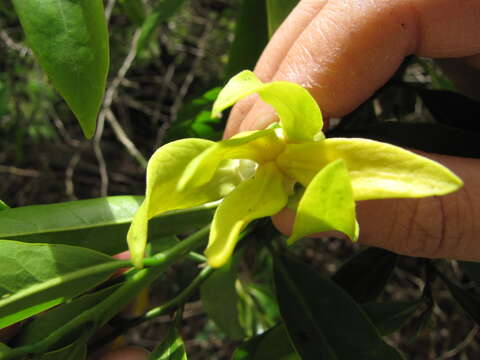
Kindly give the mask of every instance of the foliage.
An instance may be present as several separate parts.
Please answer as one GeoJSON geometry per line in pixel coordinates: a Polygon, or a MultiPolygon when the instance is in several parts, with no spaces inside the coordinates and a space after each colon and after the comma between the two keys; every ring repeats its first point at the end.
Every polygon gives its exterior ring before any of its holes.
{"type": "MultiPolygon", "coordinates": [[[[1,48],[5,50],[0,77],[0,129],[4,146],[0,154],[2,176],[0,217],[0,328],[25,320],[15,338],[0,344],[0,359],[86,359],[88,353],[107,344],[136,326],[162,316],[166,323],[149,359],[221,358],[244,359],[403,359],[404,354],[384,338],[405,328],[422,338],[422,327],[429,322],[436,301],[446,308],[439,287],[443,285],[472,321],[480,325],[479,264],[405,258],[383,250],[369,248],[357,252],[342,242],[299,240],[313,233],[334,229],[355,240],[360,230],[355,218],[355,200],[442,195],[456,190],[463,182],[443,166],[390,144],[453,155],[479,157],[474,140],[478,127],[471,119],[480,111],[479,103],[458,93],[432,62],[409,57],[394,78],[359,108],[324,133],[322,114],[308,92],[298,85],[285,82],[262,83],[250,71],[267,41],[298,1],[240,1],[126,0],[101,2],[18,0],[0,4],[1,48]],[[231,139],[219,141],[225,118],[220,114],[236,102],[254,92],[276,109],[280,122],[267,129],[240,134],[231,139]],[[289,240],[278,234],[263,217],[274,215],[286,205],[297,211],[293,233],[289,240]],[[223,355],[204,354],[187,339],[211,339],[213,333],[223,341],[223,355]],[[408,298],[403,297],[405,282],[391,289],[402,272],[424,284],[408,298]],[[198,299],[212,328],[187,325],[198,299]],[[128,195],[144,192],[143,168],[150,153],[145,197],[128,195]],[[133,300],[136,314],[128,319],[120,315],[133,300]],[[330,247],[331,264],[324,263],[320,249],[330,247]],[[468,109],[471,118],[457,118],[458,108],[468,109]],[[408,75],[420,69],[426,75],[422,81],[408,75]],[[130,248],[132,259],[112,256],[130,248]],[[147,303],[139,295],[152,290],[147,303]]],[[[398,346],[405,351],[409,341],[398,346]]]]}

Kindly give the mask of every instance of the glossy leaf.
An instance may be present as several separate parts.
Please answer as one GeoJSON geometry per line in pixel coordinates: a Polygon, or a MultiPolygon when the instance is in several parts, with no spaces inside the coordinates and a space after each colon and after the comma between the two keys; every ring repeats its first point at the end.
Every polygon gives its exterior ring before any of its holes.
{"type": "Polygon", "coordinates": [[[269,129],[257,131],[244,132],[233,138],[215,143],[192,160],[188,165],[178,183],[177,187],[181,192],[188,188],[201,186],[208,183],[212,178],[217,169],[224,160],[231,159],[248,159],[260,163],[274,160],[276,155],[283,149],[283,143],[277,136],[274,129],[269,129]]]}
{"type": "Polygon", "coordinates": [[[349,175],[343,160],[338,160],[327,165],[315,176],[306,189],[299,203],[292,233],[288,240],[290,244],[303,237],[315,233],[332,230],[336,230],[345,234],[353,241],[357,240],[358,236],[358,226],[356,222],[354,197],[349,175]]]}
{"type": "Polygon", "coordinates": [[[262,165],[258,168],[255,176],[243,182],[231,193],[223,200],[215,213],[210,234],[208,246],[205,251],[209,264],[213,267],[219,267],[226,263],[231,255],[238,240],[238,235],[246,226],[250,222],[261,217],[270,216],[280,211],[287,204],[287,195],[282,177],[274,163],[270,162],[262,165]]]}
{"type": "Polygon", "coordinates": [[[212,180],[204,186],[178,191],[177,184],[185,168],[190,161],[205,150],[212,146],[213,142],[200,139],[184,139],[167,144],[156,151],[149,161],[147,169],[147,186],[145,200],[137,212],[133,220],[127,236],[127,239],[133,262],[140,268],[146,244],[148,232],[148,220],[155,216],[168,211],[196,206],[219,199],[229,193],[240,180],[235,170],[235,163],[231,162],[215,170],[212,180]]]}
{"type": "Polygon", "coordinates": [[[87,346],[85,337],[81,337],[72,343],[66,346],[56,350],[48,352],[43,355],[38,357],[39,360],[85,360],[87,355],[87,346]]]}
{"type": "Polygon", "coordinates": [[[142,200],[142,197],[126,196],[113,196],[111,197],[75,201],[44,205],[34,205],[8,209],[0,213],[0,237],[4,238],[8,238],[32,235],[38,235],[47,233],[74,230],[121,224],[131,221],[134,214],[142,200]]]}
{"type": "Polygon", "coordinates": [[[150,39],[155,29],[163,22],[167,21],[171,17],[178,11],[185,1],[186,0],[160,0],[158,4],[154,10],[145,20],[143,24],[141,29],[141,33],[139,39],[137,43],[137,52],[143,49],[147,46],[150,39]]]}
{"type": "Polygon", "coordinates": [[[0,240],[0,301],[0,329],[43,311],[68,300],[74,297],[106,280],[116,269],[115,260],[108,256],[87,249],[65,245],[29,244],[6,240],[0,240]]]}
{"type": "MultiPolygon", "coordinates": [[[[43,243],[73,245],[87,248],[111,255],[127,250],[127,244],[125,240],[130,223],[144,198],[143,196],[113,196],[110,197],[43,205],[35,205],[13,208],[0,215],[0,237],[30,243],[43,243]],[[54,219],[62,218],[61,222],[54,219]]],[[[215,204],[189,209],[179,210],[166,213],[152,219],[149,223],[149,235],[154,239],[168,235],[188,232],[205,225],[211,221],[215,204]]]]}
{"type": "Polygon", "coordinates": [[[25,33],[29,45],[54,86],[66,101],[78,120],[86,137],[92,137],[96,128],[96,119],[104,94],[109,64],[108,33],[102,1],[93,0],[72,1],[68,0],[14,0],[13,3],[25,33]]]}
{"type": "Polygon", "coordinates": [[[226,68],[226,78],[229,78],[243,70],[248,69],[253,70],[253,69],[268,41],[266,5],[264,1],[252,0],[242,0],[236,21],[234,35],[234,40],[230,48],[228,56],[228,62],[226,68]]]}
{"type": "Polygon", "coordinates": [[[232,340],[239,340],[245,337],[245,332],[239,321],[238,305],[240,300],[236,288],[237,274],[238,276],[239,257],[237,256],[232,258],[224,265],[216,270],[202,285],[200,289],[200,296],[203,307],[208,316],[218,327],[223,332],[232,340]]]}
{"type": "Polygon", "coordinates": [[[331,280],[321,277],[313,270],[304,264],[292,258],[279,255],[275,260],[275,282],[280,309],[285,325],[297,351],[304,360],[330,359],[343,360],[368,360],[403,359],[402,355],[392,347],[383,342],[374,326],[360,306],[346,293],[331,280]]]}
{"type": "Polygon", "coordinates": [[[288,334],[283,323],[274,327],[262,334],[251,339],[236,349],[232,357],[232,360],[264,360],[268,359],[283,360],[301,360],[300,356],[295,351],[292,345],[288,334]]]}
{"type": "Polygon", "coordinates": [[[297,4],[299,0],[266,0],[267,7],[269,36],[272,37],[277,28],[278,28],[285,19],[297,4]]]}
{"type": "Polygon", "coordinates": [[[323,138],[323,133],[321,132],[323,125],[322,115],[316,102],[306,89],[296,83],[277,81],[279,82],[262,83],[252,71],[243,71],[230,79],[221,91],[213,107],[212,116],[217,116],[224,110],[243,98],[248,96],[254,93],[258,93],[263,101],[272,106],[276,111],[280,120],[280,124],[289,140],[293,142],[319,140],[323,138]]]}
{"type": "Polygon", "coordinates": [[[409,302],[384,302],[380,303],[372,302],[362,304],[362,308],[366,313],[379,332],[381,336],[387,336],[402,328],[419,309],[422,304],[422,301],[413,301],[409,302]]]}
{"type": "Polygon", "coordinates": [[[54,308],[36,317],[30,322],[24,326],[16,341],[17,346],[29,345],[40,341],[44,339],[54,331],[67,323],[99,303],[113,293],[120,285],[116,285],[97,291],[91,294],[84,295],[70,302],[54,308]]]}
{"type": "Polygon", "coordinates": [[[183,341],[173,325],[171,326],[167,334],[160,345],[150,354],[148,360],[187,360],[187,357],[183,341]]]}
{"type": "Polygon", "coordinates": [[[363,303],[373,301],[379,297],[383,291],[387,283],[397,264],[398,255],[379,248],[371,247],[364,250],[347,261],[343,265],[331,278],[347,292],[359,303],[363,303]]]}
{"type": "Polygon", "coordinates": [[[438,195],[444,195],[457,190],[464,184],[458,177],[445,167],[438,163],[404,149],[388,144],[365,139],[330,138],[320,142],[300,144],[289,144],[286,149],[278,158],[279,166],[290,175],[306,186],[321,168],[327,164],[338,159],[344,160],[351,178],[355,200],[361,200],[391,198],[414,198],[438,195]]]}

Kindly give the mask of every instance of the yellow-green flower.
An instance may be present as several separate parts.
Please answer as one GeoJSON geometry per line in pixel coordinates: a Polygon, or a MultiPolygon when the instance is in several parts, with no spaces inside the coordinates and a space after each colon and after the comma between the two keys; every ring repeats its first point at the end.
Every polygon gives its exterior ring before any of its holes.
{"type": "Polygon", "coordinates": [[[215,143],[200,139],[184,139],[170,143],[158,149],[149,162],[147,172],[147,188],[144,202],[133,220],[128,236],[128,241],[134,264],[141,266],[147,239],[147,224],[149,219],[166,211],[191,207],[223,198],[214,215],[208,246],[205,253],[211,266],[218,267],[224,265],[234,250],[239,234],[249,222],[259,218],[274,215],[286,206],[296,184],[302,184],[305,190],[298,203],[293,231],[288,243],[313,233],[331,230],[340,231],[354,241],[358,238],[359,230],[355,215],[355,200],[391,198],[414,198],[447,194],[461,187],[463,182],[448,169],[433,161],[398,147],[380,142],[356,138],[325,138],[322,132],[323,123],[321,113],[316,102],[305,89],[295,83],[283,82],[262,83],[251,71],[244,71],[232,78],[220,93],[213,107],[214,116],[250,94],[258,93],[263,101],[271,105],[277,113],[280,122],[264,130],[244,132],[230,139],[215,143]]]}

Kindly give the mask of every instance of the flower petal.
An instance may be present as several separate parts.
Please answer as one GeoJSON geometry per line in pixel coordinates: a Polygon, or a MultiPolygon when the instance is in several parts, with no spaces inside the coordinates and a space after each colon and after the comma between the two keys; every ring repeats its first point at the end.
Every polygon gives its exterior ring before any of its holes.
{"type": "Polygon", "coordinates": [[[255,219],[275,214],[283,208],[287,202],[287,195],[283,181],[283,177],[273,162],[260,165],[255,176],[243,182],[233,191],[227,196],[216,210],[212,224],[208,246],[205,251],[209,264],[214,267],[219,267],[226,263],[233,251],[237,241],[239,233],[244,229],[247,224],[255,219]]]}
{"type": "Polygon", "coordinates": [[[192,159],[214,144],[214,142],[201,139],[183,139],[165,145],[156,151],[149,161],[147,169],[147,186],[145,200],[135,215],[128,233],[127,238],[133,262],[137,267],[141,267],[144,252],[147,240],[148,220],[153,217],[167,211],[186,208],[195,206],[219,199],[229,193],[241,180],[233,162],[227,163],[217,169],[209,183],[199,187],[182,192],[177,191],[176,187],[183,170],[192,159]]]}
{"type": "Polygon", "coordinates": [[[219,142],[210,147],[203,152],[192,161],[185,170],[178,184],[178,189],[181,190],[191,187],[196,187],[208,183],[222,160],[229,159],[249,159],[259,163],[271,161],[282,151],[285,145],[283,141],[276,136],[279,129],[268,129],[263,130],[244,132],[233,138],[219,142]]]}
{"type": "Polygon", "coordinates": [[[267,83],[262,83],[252,71],[243,71],[232,78],[222,90],[214,104],[212,112],[212,116],[217,116],[225,109],[231,106],[241,99],[253,93],[258,93],[261,99],[273,107],[276,111],[280,119],[280,123],[286,134],[289,140],[293,142],[317,140],[323,138],[323,133],[321,132],[323,125],[322,115],[316,102],[307,90],[298,84],[282,81],[267,83]]]}
{"type": "Polygon", "coordinates": [[[316,143],[296,144],[289,144],[285,150],[278,158],[277,162],[282,171],[307,186],[317,172],[327,164],[338,159],[343,159],[349,172],[353,187],[355,200],[361,200],[391,198],[415,198],[438,195],[444,195],[457,190],[463,185],[462,180],[441,164],[412,152],[396,146],[372,140],[356,138],[331,138],[316,143]]]}
{"type": "Polygon", "coordinates": [[[297,212],[292,234],[288,240],[289,245],[302,237],[315,233],[332,230],[340,231],[345,234],[354,242],[358,237],[358,227],[355,217],[355,205],[352,188],[349,175],[345,163],[341,159],[327,165],[312,179],[298,205],[297,212]]]}

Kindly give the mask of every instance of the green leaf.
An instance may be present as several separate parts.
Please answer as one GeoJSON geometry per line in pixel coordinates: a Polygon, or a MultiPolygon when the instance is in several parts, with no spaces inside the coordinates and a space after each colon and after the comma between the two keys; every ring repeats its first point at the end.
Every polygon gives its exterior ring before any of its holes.
{"type": "Polygon", "coordinates": [[[177,187],[181,192],[188,188],[201,186],[210,182],[216,170],[224,160],[231,159],[248,159],[260,163],[268,161],[274,161],[276,156],[283,150],[284,146],[283,142],[277,135],[275,129],[262,130],[243,132],[230,139],[221,141],[214,144],[192,160],[188,165],[178,183],[177,187]]]}
{"type": "Polygon", "coordinates": [[[124,14],[125,13],[132,23],[138,25],[142,24],[146,17],[144,3],[140,0],[120,0],[119,2],[123,9],[124,14]]]}
{"type": "Polygon", "coordinates": [[[281,81],[268,83],[262,83],[253,72],[246,70],[232,77],[220,93],[212,109],[212,116],[218,116],[222,111],[231,106],[238,101],[254,93],[258,93],[263,101],[272,106],[276,111],[280,120],[280,124],[284,131],[290,141],[294,142],[318,140],[323,139],[323,133],[321,132],[323,125],[322,115],[317,103],[306,89],[299,85],[294,83],[281,81]]]}
{"type": "Polygon", "coordinates": [[[56,350],[46,353],[42,356],[37,357],[40,360],[85,360],[87,355],[87,346],[85,337],[82,336],[72,343],[66,346],[56,350]]]}
{"type": "Polygon", "coordinates": [[[476,324],[480,325],[480,296],[479,296],[471,291],[463,289],[450,280],[442,273],[436,268],[435,272],[445,284],[449,290],[453,297],[461,307],[470,317],[476,324]]]}
{"type": "Polygon", "coordinates": [[[259,324],[263,329],[268,328],[276,324],[280,319],[280,315],[277,302],[274,295],[273,289],[270,289],[270,287],[264,284],[260,284],[251,282],[245,285],[247,291],[251,297],[255,305],[255,315],[258,320],[259,324]]]}
{"type": "Polygon", "coordinates": [[[387,336],[402,328],[406,323],[419,309],[423,302],[421,301],[413,301],[409,302],[389,302],[377,303],[373,302],[362,304],[363,309],[377,329],[381,336],[387,336]]]}
{"type": "MultiPolygon", "coordinates": [[[[110,295],[119,288],[120,284],[117,284],[90,294],[84,295],[68,303],[56,307],[36,317],[24,327],[16,340],[16,345],[20,346],[32,344],[41,341],[53,332],[75,318],[99,303],[110,295]]],[[[71,339],[73,335],[78,337],[78,334],[71,334],[71,339]]]]}
{"type": "Polygon", "coordinates": [[[0,342],[0,356],[5,355],[11,351],[12,349],[8,346],[5,344],[0,342]]]}
{"type": "Polygon", "coordinates": [[[89,138],[93,136],[96,126],[96,119],[104,94],[109,64],[108,31],[103,8],[103,2],[95,0],[12,0],[16,11],[26,35],[28,43],[54,86],[66,101],[79,121],[85,136],[89,138]]]}
{"type": "Polygon", "coordinates": [[[0,329],[36,314],[68,300],[92,288],[107,279],[118,267],[117,261],[108,256],[87,249],[65,245],[29,244],[7,240],[0,240],[0,297],[0,329]]]}
{"type": "Polygon", "coordinates": [[[267,8],[269,37],[272,37],[277,28],[278,28],[285,19],[297,4],[299,0],[266,0],[267,8]]]}
{"type": "Polygon", "coordinates": [[[239,233],[244,229],[249,222],[262,217],[270,216],[280,211],[287,204],[287,195],[284,184],[283,177],[273,162],[270,162],[259,166],[255,176],[243,182],[231,193],[223,200],[215,213],[210,234],[208,246],[205,251],[209,264],[213,267],[219,267],[226,263],[232,253],[237,242],[239,233]]]}
{"type": "Polygon", "coordinates": [[[226,264],[216,270],[202,285],[200,289],[200,296],[203,307],[209,318],[232,340],[239,340],[245,338],[245,332],[239,321],[239,316],[238,307],[240,299],[236,289],[236,284],[240,257],[236,256],[230,259],[226,264]]]}
{"type": "Polygon", "coordinates": [[[319,275],[309,267],[295,259],[280,255],[275,260],[275,280],[277,295],[284,323],[297,351],[304,360],[332,359],[339,360],[386,360],[404,359],[399,352],[384,342],[362,308],[346,293],[332,281],[319,275]]]}
{"type": "Polygon", "coordinates": [[[181,107],[175,121],[166,132],[164,139],[165,143],[184,138],[192,137],[208,139],[215,141],[220,140],[222,135],[221,128],[221,119],[211,117],[211,108],[221,88],[215,87],[202,94],[181,107]]]}
{"type": "Polygon", "coordinates": [[[183,341],[178,333],[175,328],[175,326],[171,326],[167,334],[161,343],[149,356],[148,360],[187,360],[187,357],[183,341]]]}
{"type": "Polygon", "coordinates": [[[0,211],[5,210],[10,208],[6,203],[1,200],[0,201],[0,211]]]}
{"type": "MultiPolygon", "coordinates": [[[[0,238],[32,243],[43,243],[73,245],[87,248],[111,255],[127,250],[127,244],[125,240],[130,223],[144,198],[140,196],[111,196],[113,197],[100,198],[44,205],[35,205],[9,209],[0,213],[0,238]],[[58,221],[61,217],[62,221],[58,221]]],[[[198,228],[210,222],[213,216],[214,204],[190,209],[173,211],[154,218],[149,222],[149,233],[152,238],[158,238],[167,235],[184,233],[198,228]]]]}
{"type": "Polygon", "coordinates": [[[364,250],[347,261],[343,265],[331,278],[359,303],[363,303],[373,301],[379,297],[383,291],[387,283],[397,264],[398,255],[379,248],[371,247],[364,250]]]}
{"type": "Polygon", "coordinates": [[[147,17],[142,25],[141,32],[139,39],[137,43],[137,53],[146,47],[154,31],[159,25],[161,23],[167,21],[171,17],[178,11],[185,1],[186,0],[161,0],[158,4],[153,12],[147,17]]]}
{"type": "Polygon", "coordinates": [[[299,181],[306,187],[319,170],[329,163],[339,159],[344,160],[351,178],[355,200],[361,200],[391,198],[414,198],[439,195],[444,195],[457,190],[463,185],[462,181],[447,168],[436,162],[404,149],[389,144],[365,139],[353,138],[329,138],[324,141],[302,144],[289,144],[285,150],[278,158],[278,163],[282,170],[299,181]]]}
{"type": "Polygon", "coordinates": [[[306,189],[300,201],[297,209],[295,221],[292,234],[288,240],[289,245],[303,237],[315,233],[332,230],[340,231],[345,234],[354,242],[358,237],[358,226],[356,222],[355,211],[355,204],[350,177],[344,162],[340,159],[327,165],[315,176],[306,189]]]}
{"type": "Polygon", "coordinates": [[[243,0],[241,4],[235,26],[234,39],[229,51],[228,60],[226,67],[226,78],[230,78],[241,71],[247,69],[253,70],[253,69],[266,45],[268,41],[267,20],[266,5],[264,1],[252,0],[243,0]]]}
{"type": "Polygon", "coordinates": [[[301,360],[300,356],[295,351],[292,345],[287,331],[283,324],[279,324],[262,334],[251,339],[236,349],[232,357],[232,360],[264,360],[268,359],[283,360],[301,360]]]}
{"type": "Polygon", "coordinates": [[[127,239],[133,262],[137,267],[141,267],[148,234],[148,220],[155,216],[168,211],[192,207],[220,199],[231,191],[240,180],[235,168],[236,162],[225,162],[223,166],[216,169],[210,182],[200,187],[192,188],[182,191],[177,191],[177,185],[182,174],[187,165],[194,158],[214,144],[210,141],[201,139],[183,139],[165,145],[156,151],[149,161],[147,169],[147,186],[145,200],[135,215],[128,233],[127,239]]]}

